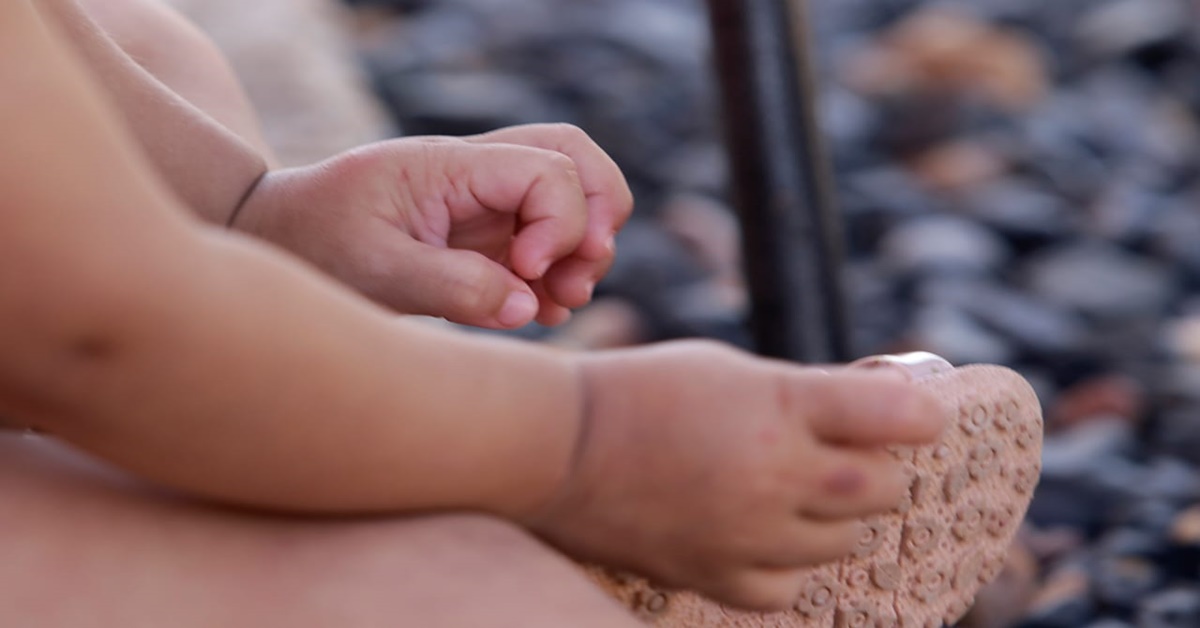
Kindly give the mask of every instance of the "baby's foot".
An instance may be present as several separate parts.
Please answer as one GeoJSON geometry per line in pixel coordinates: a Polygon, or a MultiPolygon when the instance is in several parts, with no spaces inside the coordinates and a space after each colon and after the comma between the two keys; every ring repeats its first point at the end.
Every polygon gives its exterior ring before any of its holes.
{"type": "Polygon", "coordinates": [[[603,587],[654,625],[664,627],[736,626],[740,628],[768,627],[938,627],[955,622],[969,609],[977,591],[1000,572],[1008,547],[1027,508],[1039,475],[1042,423],[1039,403],[1029,385],[1015,372],[996,366],[971,366],[957,369],[931,354],[874,358],[855,363],[858,368],[899,367],[939,399],[952,424],[938,443],[916,448],[894,448],[891,453],[900,460],[911,480],[909,495],[894,512],[866,519],[868,530],[851,557],[813,569],[792,611],[759,615],[732,610],[690,593],[675,593],[658,589],[638,578],[592,569],[603,587]]]}
{"type": "Polygon", "coordinates": [[[685,342],[627,351],[606,352],[582,356],[580,366],[587,399],[576,461],[556,497],[523,521],[547,540],[581,561],[621,568],[743,608],[775,610],[789,607],[812,567],[839,559],[852,552],[863,530],[862,518],[894,509],[908,491],[903,462],[888,454],[885,445],[923,445],[938,440],[948,424],[936,398],[898,373],[845,369],[829,372],[758,358],[713,343],[685,342]]]}

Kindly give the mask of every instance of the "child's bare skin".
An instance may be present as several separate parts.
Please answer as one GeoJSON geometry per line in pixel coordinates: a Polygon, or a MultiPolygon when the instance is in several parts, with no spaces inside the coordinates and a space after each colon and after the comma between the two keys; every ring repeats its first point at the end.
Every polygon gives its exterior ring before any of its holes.
{"type": "MultiPolygon", "coordinates": [[[[798,569],[848,552],[859,515],[888,509],[902,496],[895,468],[877,452],[882,443],[929,441],[943,427],[937,405],[914,387],[887,375],[839,372],[830,375],[757,359],[703,343],[589,357],[442,332],[401,322],[268,248],[197,224],[145,163],[90,80],[28,0],[0,4],[0,76],[22,99],[0,99],[0,130],[9,149],[0,158],[0,345],[0,414],[37,426],[148,479],[209,499],[284,512],[341,514],[474,510],[521,522],[575,555],[637,568],[650,575],[736,604],[775,609],[791,602],[798,569]]],[[[385,206],[391,215],[443,221],[430,235],[408,225],[396,233],[420,244],[469,233],[485,218],[483,250],[517,230],[517,243],[495,256],[510,264],[512,277],[539,291],[540,266],[549,256],[565,278],[546,277],[540,314],[587,299],[578,288],[603,273],[607,238],[623,221],[620,198],[628,189],[579,158],[554,158],[549,171],[580,176],[546,176],[543,149],[494,148],[538,139],[493,137],[445,144],[467,153],[413,165],[395,143],[366,149],[368,167],[354,168],[357,153],[303,176],[311,194],[329,193],[312,207],[338,207],[338,189],[354,189],[368,210],[380,188],[353,184],[362,177],[380,184],[397,164],[431,178],[420,201],[385,206]],[[474,169],[490,163],[489,150],[518,155],[511,178],[493,182],[474,169]],[[511,215],[540,217],[553,212],[554,237],[525,233],[511,215]],[[465,199],[492,194],[511,197],[494,216],[465,199]],[[322,173],[341,167],[349,178],[320,185],[322,173]]]]}
{"type": "MultiPolygon", "coordinates": [[[[44,14],[64,28],[94,74],[102,78],[144,150],[170,186],[200,216],[213,224],[228,224],[285,247],[380,302],[405,312],[438,316],[466,324],[506,328],[523,326],[535,318],[548,325],[564,321],[571,309],[589,302],[593,286],[613,262],[613,238],[632,210],[632,196],[615,163],[580,130],[564,125],[538,125],[502,130],[471,138],[409,138],[368,146],[308,168],[271,170],[269,156],[256,149],[262,139],[251,127],[254,114],[239,112],[245,96],[216,70],[194,76],[181,70],[177,52],[155,53],[144,34],[173,27],[162,6],[150,0],[89,1],[90,8],[116,31],[121,43],[138,48],[136,61],[101,30],[77,0],[38,0],[44,14]],[[214,90],[230,96],[224,100],[211,97],[214,90]]],[[[197,35],[188,30],[170,41],[172,47],[197,35]]],[[[214,51],[203,49],[199,59],[210,58],[214,51]]]]}
{"type": "Polygon", "coordinates": [[[641,624],[607,597],[567,561],[517,527],[493,517],[466,514],[324,522],[230,512],[162,498],[133,479],[107,469],[49,441],[35,441],[0,435],[0,623],[41,628],[368,628],[434,626],[441,628],[517,627],[524,628],[635,628],[641,624]]]}
{"type": "Polygon", "coordinates": [[[233,223],[239,229],[288,248],[377,300],[400,311],[442,316],[460,323],[496,328],[521,327],[536,318],[544,324],[557,324],[569,317],[569,309],[588,303],[594,287],[613,262],[614,236],[632,212],[632,197],[616,164],[577,128],[564,125],[535,125],[501,130],[470,138],[407,138],[367,146],[314,166],[274,172],[260,183],[233,223]]]}
{"type": "Polygon", "coordinates": [[[891,443],[922,443],[936,438],[942,427],[938,412],[898,374],[808,369],[756,358],[704,341],[582,357],[591,419],[573,475],[533,527],[573,555],[646,573],[667,584],[694,589],[737,606],[772,610],[790,605],[802,583],[802,568],[844,557],[860,537],[859,518],[892,509],[907,492],[907,482],[896,460],[881,448],[891,443]]]}

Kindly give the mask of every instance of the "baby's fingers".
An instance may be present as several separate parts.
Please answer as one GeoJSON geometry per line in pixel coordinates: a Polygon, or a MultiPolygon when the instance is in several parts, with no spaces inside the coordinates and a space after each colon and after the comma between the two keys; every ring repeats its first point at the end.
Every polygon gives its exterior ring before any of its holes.
{"type": "MultiPolygon", "coordinates": [[[[510,250],[510,262],[516,273],[526,280],[539,280],[555,262],[573,253],[580,245],[586,229],[588,209],[575,163],[562,153],[534,148],[503,144],[481,145],[465,173],[468,178],[470,198],[460,201],[477,203],[493,211],[513,213],[517,215],[519,226],[510,250]]],[[[463,173],[448,173],[452,181],[463,173]]]]}
{"type": "Polygon", "coordinates": [[[627,221],[633,209],[633,197],[629,187],[617,164],[580,128],[568,124],[537,124],[511,127],[466,139],[473,142],[507,143],[534,147],[561,153],[573,160],[578,173],[588,208],[587,232],[577,253],[582,259],[601,262],[612,255],[611,241],[613,236],[627,221]]]}
{"type": "Polygon", "coordinates": [[[571,318],[571,311],[558,302],[548,294],[546,284],[542,281],[536,281],[529,284],[538,299],[539,307],[536,319],[539,324],[546,326],[556,326],[564,323],[571,318]]]}
{"type": "Polygon", "coordinates": [[[442,317],[457,323],[495,329],[510,329],[527,325],[538,315],[540,307],[538,298],[530,287],[499,264],[474,251],[444,249],[409,240],[391,243],[391,253],[380,266],[383,270],[370,291],[375,298],[402,312],[442,317]]]}
{"type": "Polygon", "coordinates": [[[555,264],[545,277],[546,290],[556,303],[569,308],[581,307],[591,301],[596,284],[607,272],[611,266],[613,259],[602,262],[595,262],[584,260],[576,256],[572,256],[555,264]]]}

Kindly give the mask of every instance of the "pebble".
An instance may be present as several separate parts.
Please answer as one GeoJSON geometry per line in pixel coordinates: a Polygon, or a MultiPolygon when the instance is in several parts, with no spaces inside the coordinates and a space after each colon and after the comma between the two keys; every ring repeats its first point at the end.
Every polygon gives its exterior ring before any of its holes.
{"type": "Polygon", "coordinates": [[[930,216],[902,224],[886,235],[881,243],[881,252],[897,271],[919,275],[971,273],[984,273],[995,270],[1007,262],[1011,255],[1008,245],[993,232],[973,222],[955,216],[930,216]]]}
{"type": "Polygon", "coordinates": [[[852,83],[863,93],[876,94],[903,91],[958,91],[985,99],[1001,107],[1019,109],[1033,106],[1045,94],[1047,81],[1038,49],[1019,33],[992,26],[961,7],[934,6],[916,11],[883,34],[876,45],[861,52],[850,71],[852,83]]]}
{"type": "Polygon", "coordinates": [[[960,309],[935,306],[920,309],[913,322],[910,340],[916,349],[937,354],[956,364],[982,363],[987,364],[1002,364],[1011,362],[1015,354],[1013,347],[1001,336],[985,328],[960,309]]]}
{"type": "Polygon", "coordinates": [[[1089,537],[1103,531],[1110,521],[1112,514],[1139,495],[1138,483],[1146,469],[1131,459],[1138,446],[1136,435],[1128,421],[1115,418],[1084,423],[1066,431],[1048,434],[1044,444],[1042,477],[1029,513],[1030,520],[1043,528],[1067,527],[1077,529],[1089,537]]]}
{"type": "Polygon", "coordinates": [[[981,142],[968,140],[949,141],[922,152],[910,160],[909,167],[919,181],[928,188],[943,193],[950,193],[974,189],[992,182],[1006,171],[1009,165],[1004,156],[981,142]]]}
{"type": "Polygon", "coordinates": [[[1064,566],[1049,574],[1038,593],[1031,602],[1026,616],[1020,625],[1026,628],[1071,628],[1082,625],[1092,619],[1096,611],[1096,605],[1091,596],[1091,583],[1088,570],[1081,565],[1064,566]]]}
{"type": "Polygon", "coordinates": [[[1193,587],[1183,587],[1172,589],[1155,595],[1142,602],[1137,615],[1137,628],[1191,628],[1200,625],[1200,591],[1193,587]]]}
{"type": "Polygon", "coordinates": [[[1127,320],[1133,318],[1162,316],[1175,295],[1175,280],[1170,270],[1160,263],[1127,253],[1114,246],[1093,241],[1062,246],[1033,260],[1026,269],[1032,291],[1047,301],[1059,304],[1096,319],[1127,320]]]}
{"type": "Polygon", "coordinates": [[[419,135],[465,135],[481,133],[499,127],[532,123],[550,119],[564,119],[563,112],[541,97],[535,84],[525,77],[493,73],[467,72],[435,72],[415,71],[406,74],[403,80],[384,90],[383,96],[393,107],[404,112],[399,121],[408,132],[419,135]]]}
{"type": "MultiPolygon", "coordinates": [[[[1042,244],[1062,240],[1079,229],[1080,219],[1060,197],[1017,178],[1003,178],[965,192],[958,201],[962,211],[976,220],[993,228],[1013,240],[1022,243],[1042,244]]],[[[1039,165],[1046,165],[1047,161],[1039,160],[1039,165]]]]}
{"type": "Polygon", "coordinates": [[[1077,27],[1077,35],[1083,47],[1093,54],[1105,56],[1114,56],[1127,54],[1152,45],[1161,43],[1186,34],[1191,17],[1186,2],[1179,0],[1117,0],[1097,3],[1097,7],[1082,18],[1077,27]]]}
{"type": "Polygon", "coordinates": [[[1085,421],[1115,417],[1134,423],[1140,422],[1145,413],[1145,392],[1140,383],[1130,377],[1119,375],[1103,375],[1082,381],[1060,392],[1049,416],[1053,429],[1067,428],[1085,421]]]}
{"type": "Polygon", "coordinates": [[[936,302],[960,308],[985,327],[998,332],[1025,351],[1043,355],[1068,355],[1083,352],[1089,340],[1085,321],[1073,312],[994,282],[983,282],[967,278],[953,278],[945,280],[923,282],[921,296],[936,302]]]}
{"type": "Polygon", "coordinates": [[[740,226],[730,207],[710,197],[696,194],[679,194],[666,201],[660,211],[658,218],[664,230],[679,240],[694,256],[698,265],[715,275],[733,280],[741,274],[742,258],[740,226]]]}
{"type": "Polygon", "coordinates": [[[1127,556],[1107,557],[1098,560],[1094,569],[1095,588],[1094,593],[1096,599],[1110,610],[1124,614],[1136,610],[1143,600],[1164,584],[1166,578],[1153,559],[1127,556]]]}

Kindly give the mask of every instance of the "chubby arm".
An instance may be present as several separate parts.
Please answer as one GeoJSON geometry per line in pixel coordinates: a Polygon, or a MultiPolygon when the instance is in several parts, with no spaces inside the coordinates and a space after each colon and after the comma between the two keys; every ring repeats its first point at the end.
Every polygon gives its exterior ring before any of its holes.
{"type": "Polygon", "coordinates": [[[187,89],[182,85],[166,86],[151,72],[172,73],[152,64],[190,63],[194,85],[212,86],[229,80],[222,71],[224,60],[205,38],[164,8],[148,2],[88,2],[97,19],[104,21],[133,53],[137,53],[143,39],[165,36],[161,31],[168,28],[173,37],[188,37],[186,49],[193,54],[198,50],[209,50],[209,54],[185,61],[169,58],[160,52],[165,46],[156,46],[160,54],[146,55],[145,68],[117,44],[78,0],[34,0],[39,11],[61,31],[112,98],[138,145],[183,202],[209,223],[227,225],[235,210],[269,168],[262,149],[251,144],[257,137],[256,122],[246,119],[251,110],[245,103],[230,102],[230,98],[241,98],[240,86],[220,84],[221,89],[187,89]]]}
{"type": "MultiPolygon", "coordinates": [[[[249,143],[270,162],[275,159],[265,139],[259,119],[229,60],[211,39],[165,0],[78,0],[80,5],[95,23],[126,55],[167,88],[249,143]]],[[[113,57],[112,47],[92,47],[104,56],[113,57]]],[[[67,5],[60,5],[72,15],[78,10],[67,5]]]]}
{"type": "Polygon", "coordinates": [[[320,512],[356,512],[432,508],[476,508],[517,517],[542,503],[563,481],[577,438],[581,394],[573,362],[538,348],[462,336],[400,322],[283,256],[234,235],[202,228],[152,173],[77,60],[30,0],[0,2],[0,133],[6,148],[0,155],[0,389],[0,414],[34,425],[142,475],[212,498],[261,507],[320,512]]]}
{"type": "Polygon", "coordinates": [[[591,299],[593,287],[612,262],[615,235],[632,211],[632,196],[616,164],[580,130],[563,125],[530,125],[452,141],[447,138],[410,138],[363,147],[309,167],[267,171],[270,154],[262,141],[255,116],[226,61],[206,37],[158,0],[35,0],[49,20],[62,25],[90,71],[102,80],[150,160],[185,203],[209,222],[227,225],[284,247],[379,302],[403,312],[445,317],[460,323],[490,327],[520,327],[536,317],[544,324],[558,324],[591,299]],[[548,187],[560,193],[547,205],[545,195],[523,193],[548,187]]]}

